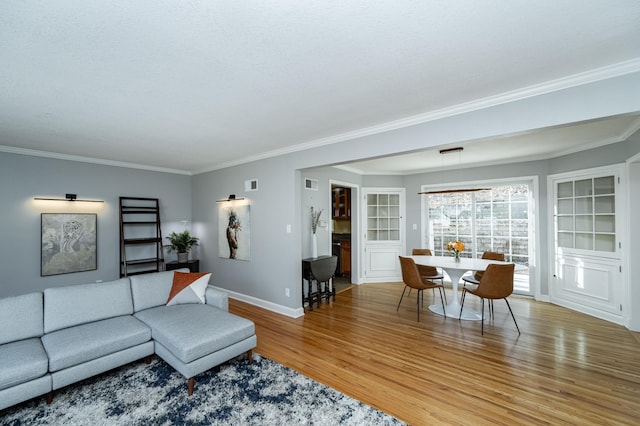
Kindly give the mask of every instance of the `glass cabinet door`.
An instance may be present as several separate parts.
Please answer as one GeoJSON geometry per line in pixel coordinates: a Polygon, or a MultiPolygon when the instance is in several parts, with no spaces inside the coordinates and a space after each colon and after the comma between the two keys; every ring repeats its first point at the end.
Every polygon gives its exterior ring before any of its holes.
{"type": "Polygon", "coordinates": [[[369,194],[367,198],[367,237],[369,241],[400,241],[400,195],[392,193],[387,194],[383,193],[369,194]]]}
{"type": "Polygon", "coordinates": [[[564,248],[605,252],[616,252],[615,205],[615,188],[616,176],[606,176],[560,182],[556,186],[556,234],[558,246],[564,248]]]}

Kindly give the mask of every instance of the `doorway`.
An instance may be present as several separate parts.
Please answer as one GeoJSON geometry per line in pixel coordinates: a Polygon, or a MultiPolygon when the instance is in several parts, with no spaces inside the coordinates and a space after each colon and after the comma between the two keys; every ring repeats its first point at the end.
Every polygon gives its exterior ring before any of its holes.
{"type": "Polygon", "coordinates": [[[334,283],[337,293],[358,282],[360,276],[359,272],[358,241],[358,217],[359,205],[358,201],[359,187],[352,183],[330,180],[331,228],[331,253],[339,258],[334,283]]]}

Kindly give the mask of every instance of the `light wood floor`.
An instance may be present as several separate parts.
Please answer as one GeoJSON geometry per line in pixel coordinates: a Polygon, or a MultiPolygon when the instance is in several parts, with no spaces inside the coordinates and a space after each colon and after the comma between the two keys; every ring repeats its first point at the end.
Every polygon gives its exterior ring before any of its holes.
{"type": "MultiPolygon", "coordinates": [[[[485,323],[485,335],[481,336],[479,322],[462,321],[433,314],[425,307],[417,323],[415,291],[396,309],[403,286],[399,283],[358,285],[337,295],[336,301],[309,312],[303,318],[293,319],[235,300],[230,300],[230,311],[255,321],[258,340],[256,352],[413,425],[457,424],[462,425],[490,424],[615,425],[640,425],[640,341],[625,328],[553,305],[516,297],[509,298],[523,335],[518,335],[504,301],[495,301],[495,319],[485,323]]],[[[479,299],[469,294],[465,306],[480,308],[479,299]]],[[[425,292],[425,306],[433,301],[431,292],[425,292]]]]}

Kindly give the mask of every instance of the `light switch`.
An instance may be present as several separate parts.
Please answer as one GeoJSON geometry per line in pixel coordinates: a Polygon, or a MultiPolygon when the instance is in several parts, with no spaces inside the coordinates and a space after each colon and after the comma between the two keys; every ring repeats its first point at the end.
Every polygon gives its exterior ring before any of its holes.
{"type": "Polygon", "coordinates": [[[287,224],[286,227],[286,231],[287,233],[291,233],[292,232],[292,228],[291,224],[287,224]]]}
{"type": "Polygon", "coordinates": [[[413,224],[413,230],[417,230],[417,224],[413,224]]]}

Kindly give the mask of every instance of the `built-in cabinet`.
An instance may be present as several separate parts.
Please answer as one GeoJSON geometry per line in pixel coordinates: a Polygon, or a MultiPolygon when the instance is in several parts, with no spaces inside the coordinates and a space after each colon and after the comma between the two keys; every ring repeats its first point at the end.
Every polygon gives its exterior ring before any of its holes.
{"type": "Polygon", "coordinates": [[[339,220],[350,219],[351,215],[351,189],[344,187],[334,187],[333,190],[333,211],[332,218],[339,220]]]}
{"type": "Polygon", "coordinates": [[[564,248],[611,252],[616,252],[616,236],[615,221],[616,217],[615,202],[615,176],[598,177],[557,183],[557,229],[558,245],[564,248]]]}
{"type": "Polygon", "coordinates": [[[349,277],[351,276],[351,241],[344,241],[340,243],[341,253],[340,259],[341,265],[341,271],[344,276],[349,277]]]}
{"type": "Polygon", "coordinates": [[[624,274],[622,267],[623,228],[625,223],[623,201],[624,190],[621,169],[617,166],[600,168],[568,173],[549,177],[550,188],[553,199],[554,246],[553,273],[550,283],[550,295],[552,302],[586,313],[622,324],[625,303],[624,274]]]}
{"type": "Polygon", "coordinates": [[[339,258],[336,274],[340,276],[351,277],[351,209],[351,188],[339,186],[332,186],[331,200],[332,204],[333,234],[333,251],[339,258]]]}

